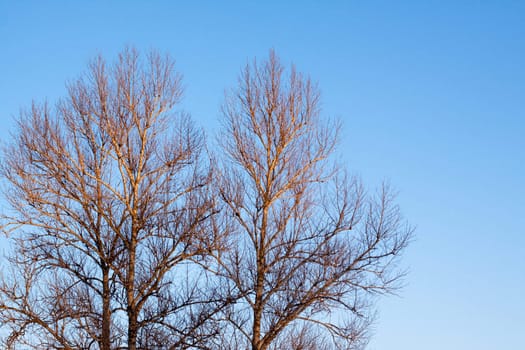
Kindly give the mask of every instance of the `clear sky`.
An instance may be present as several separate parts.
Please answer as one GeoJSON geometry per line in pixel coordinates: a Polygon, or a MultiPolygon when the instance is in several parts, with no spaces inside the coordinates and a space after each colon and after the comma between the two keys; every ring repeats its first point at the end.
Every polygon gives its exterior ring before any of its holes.
{"type": "Polygon", "coordinates": [[[234,85],[241,66],[254,57],[266,58],[269,49],[273,47],[285,63],[291,63],[320,83],[324,114],[341,118],[344,123],[340,152],[350,169],[360,174],[371,187],[387,178],[399,191],[399,202],[406,217],[417,227],[416,240],[409,248],[402,263],[410,269],[406,288],[397,296],[382,299],[370,349],[429,350],[466,350],[523,349],[525,314],[525,1],[282,1],[46,1],[0,0],[0,141],[7,141],[13,117],[33,99],[54,101],[65,93],[64,82],[83,72],[89,59],[99,53],[111,60],[127,44],[143,50],[154,48],[173,54],[185,79],[184,107],[210,134],[214,133],[224,90],[234,85]]]}

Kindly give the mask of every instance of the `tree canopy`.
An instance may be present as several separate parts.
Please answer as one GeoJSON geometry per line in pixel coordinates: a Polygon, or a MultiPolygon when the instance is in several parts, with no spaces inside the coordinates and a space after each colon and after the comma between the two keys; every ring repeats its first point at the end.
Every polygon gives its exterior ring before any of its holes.
{"type": "Polygon", "coordinates": [[[86,73],[68,85],[68,95],[53,106],[35,103],[20,114],[12,142],[4,151],[0,172],[5,184],[6,211],[2,214],[2,230],[13,243],[0,279],[0,338],[6,348],[111,349],[318,349],[359,348],[366,344],[375,295],[392,292],[403,273],[397,267],[398,256],[408,244],[413,230],[403,220],[391,189],[385,184],[377,193],[368,193],[358,177],[348,175],[345,168],[331,160],[338,141],[339,123],[322,118],[319,90],[313,82],[292,68],[287,72],[273,51],[265,62],[248,64],[239,77],[239,85],[226,96],[217,152],[207,151],[204,133],[177,107],[182,96],[181,75],[176,71],[173,58],[153,52],[143,56],[133,49],[125,49],[111,65],[100,56],[91,62],[86,73]]]}

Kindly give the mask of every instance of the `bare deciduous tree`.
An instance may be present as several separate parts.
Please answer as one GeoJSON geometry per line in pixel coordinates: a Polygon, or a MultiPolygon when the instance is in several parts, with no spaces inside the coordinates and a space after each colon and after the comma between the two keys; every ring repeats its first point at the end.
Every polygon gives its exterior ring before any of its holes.
{"type": "Polygon", "coordinates": [[[197,277],[200,272],[187,262],[203,260],[221,242],[207,226],[215,212],[213,201],[208,192],[211,171],[202,161],[203,136],[187,116],[173,111],[181,96],[180,76],[175,72],[172,59],[152,53],[145,58],[133,50],[124,50],[116,64],[109,66],[100,57],[91,64],[87,74],[68,86],[68,96],[54,108],[35,104],[19,118],[16,140],[5,150],[1,172],[6,184],[6,197],[11,209],[3,218],[3,231],[13,236],[14,246],[9,273],[5,269],[0,286],[0,323],[7,348],[22,344],[30,348],[96,349],[179,348],[195,346],[217,331],[207,325],[213,300],[197,277]]]}
{"type": "Polygon", "coordinates": [[[337,141],[338,125],[319,119],[319,93],[312,83],[294,70],[287,76],[273,51],[268,61],[262,64],[248,65],[241,75],[238,88],[228,96],[224,108],[224,131],[219,140],[226,158],[221,173],[218,194],[225,208],[224,215],[231,220],[230,249],[217,255],[217,266],[214,270],[224,285],[225,291],[234,302],[220,314],[225,324],[220,342],[222,348],[250,348],[254,350],[285,348],[301,349],[358,348],[366,342],[366,332],[370,319],[371,295],[390,292],[394,289],[401,274],[396,268],[396,258],[407,245],[413,230],[403,222],[391,191],[385,185],[376,196],[366,194],[358,178],[349,178],[329,160],[337,141]]]}
{"type": "Polygon", "coordinates": [[[21,114],[14,142],[5,151],[1,170],[11,211],[2,216],[2,231],[12,236],[13,249],[0,280],[0,338],[7,348],[114,349],[269,349],[324,350],[336,348],[358,349],[366,342],[373,296],[394,291],[402,274],[396,267],[397,258],[408,243],[413,230],[404,223],[387,185],[375,195],[366,194],[358,178],[348,176],[330,160],[337,142],[339,125],[320,120],[319,94],[315,86],[293,69],[288,77],[273,52],[263,65],[248,66],[241,76],[239,88],[228,97],[224,109],[224,132],[220,138],[223,162],[215,172],[201,157],[204,140],[187,115],[172,113],[181,96],[180,76],[174,72],[172,59],[153,53],[143,59],[133,50],[125,50],[115,65],[108,67],[101,58],[94,61],[84,77],[68,85],[68,97],[52,108],[36,104],[21,114]]]}

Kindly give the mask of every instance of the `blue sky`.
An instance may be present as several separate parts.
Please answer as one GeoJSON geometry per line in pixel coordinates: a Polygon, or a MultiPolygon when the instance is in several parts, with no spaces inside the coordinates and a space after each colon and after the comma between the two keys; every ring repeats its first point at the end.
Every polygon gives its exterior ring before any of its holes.
{"type": "Polygon", "coordinates": [[[52,102],[65,94],[64,82],[81,74],[90,58],[100,53],[110,60],[127,44],[143,50],[154,48],[173,54],[184,77],[186,91],[183,106],[210,135],[214,133],[224,90],[234,85],[241,67],[254,57],[264,58],[273,47],[286,64],[293,62],[299,70],[309,74],[321,86],[324,115],[340,118],[344,124],[339,156],[372,187],[387,178],[399,191],[399,202],[406,217],[417,227],[416,238],[402,261],[410,271],[399,297],[383,298],[378,305],[379,315],[369,349],[439,350],[467,350],[522,349],[525,320],[525,74],[525,1],[235,1],[0,1],[0,142],[7,142],[13,116],[33,99],[52,102]]]}

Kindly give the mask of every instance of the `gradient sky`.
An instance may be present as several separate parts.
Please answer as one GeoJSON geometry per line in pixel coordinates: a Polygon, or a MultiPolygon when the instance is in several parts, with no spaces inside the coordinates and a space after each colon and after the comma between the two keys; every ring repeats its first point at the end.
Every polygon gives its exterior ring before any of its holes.
{"type": "Polygon", "coordinates": [[[133,45],[142,50],[153,48],[173,54],[183,75],[186,91],[183,106],[210,135],[214,134],[224,90],[234,85],[241,67],[254,57],[264,58],[273,47],[286,65],[293,62],[297,69],[310,75],[321,86],[324,115],[340,118],[345,123],[340,148],[341,158],[372,187],[387,179],[399,190],[399,202],[408,221],[417,226],[416,239],[404,256],[403,265],[410,270],[400,296],[384,297],[378,305],[378,317],[369,349],[430,350],[466,350],[522,349],[525,326],[525,50],[525,1],[222,1],[0,1],[0,142],[8,142],[13,117],[33,100],[53,102],[65,94],[64,83],[83,72],[89,59],[100,53],[111,61],[125,45],[133,45]]]}

